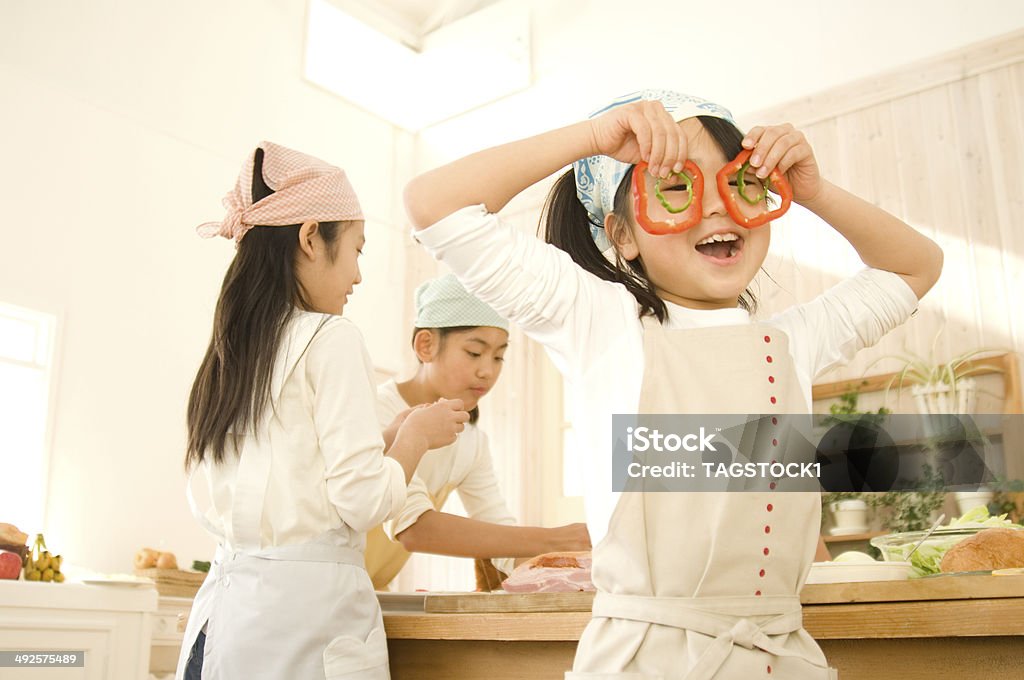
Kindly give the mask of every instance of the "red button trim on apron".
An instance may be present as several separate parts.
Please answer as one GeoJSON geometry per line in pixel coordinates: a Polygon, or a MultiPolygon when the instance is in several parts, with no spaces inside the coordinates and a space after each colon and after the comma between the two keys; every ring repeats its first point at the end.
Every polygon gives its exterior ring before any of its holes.
{"type": "Polygon", "coordinates": [[[766,571],[763,569],[762,568],[759,572],[759,576],[763,578],[766,574],[766,571]]]}
{"type": "Polygon", "coordinates": [[[755,596],[761,596],[762,594],[763,593],[759,590],[758,589],[755,593],[755,596]]]}
{"type": "Polygon", "coordinates": [[[768,556],[770,552],[769,548],[767,547],[766,546],[763,550],[763,554],[766,556],[768,556]]]}
{"type": "Polygon", "coordinates": [[[772,673],[772,668],[769,664],[767,667],[767,673],[770,674],[772,673]]]}
{"type": "Polygon", "coordinates": [[[772,363],[773,361],[773,359],[771,355],[767,355],[766,358],[766,362],[768,363],[772,363]]]}
{"type": "Polygon", "coordinates": [[[776,487],[777,486],[775,482],[771,482],[769,486],[771,490],[774,490],[776,487]]]}
{"type": "Polygon", "coordinates": [[[771,396],[770,398],[770,402],[773,404],[777,404],[777,400],[775,396],[771,396]]]}
{"type": "Polygon", "coordinates": [[[777,425],[778,424],[778,420],[776,417],[772,417],[772,423],[773,425],[777,425]]]}
{"type": "Polygon", "coordinates": [[[770,343],[771,339],[769,338],[771,337],[766,335],[765,337],[764,335],[764,342],[766,343],[770,343]]]}
{"type": "Polygon", "coordinates": [[[766,525],[764,529],[764,531],[766,534],[770,534],[771,530],[771,529],[770,525],[766,525]]]}
{"type": "Polygon", "coordinates": [[[773,510],[773,504],[769,503],[768,505],[767,503],[766,509],[768,512],[772,512],[773,510]]]}
{"type": "Polygon", "coordinates": [[[774,376],[769,376],[768,379],[769,383],[774,383],[775,381],[775,380],[774,376]]]}
{"type": "Polygon", "coordinates": [[[777,439],[773,439],[772,441],[772,445],[774,446],[778,446],[778,441],[777,439]]]}

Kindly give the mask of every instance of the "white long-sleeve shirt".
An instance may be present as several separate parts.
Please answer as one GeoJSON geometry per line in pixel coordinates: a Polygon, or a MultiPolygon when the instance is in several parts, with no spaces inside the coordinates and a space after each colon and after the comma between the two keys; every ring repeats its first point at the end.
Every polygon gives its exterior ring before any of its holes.
{"type": "MultiPolygon", "coordinates": [[[[469,517],[475,520],[504,525],[515,525],[516,521],[508,508],[494,472],[487,435],[477,425],[468,423],[454,444],[429,451],[423,456],[410,483],[405,504],[385,529],[392,538],[414,524],[425,511],[442,509],[434,506],[432,499],[437,498],[447,489],[456,491],[469,517]]],[[[390,380],[377,387],[377,413],[381,429],[386,428],[398,413],[410,408],[401,395],[394,380],[390,380]]],[[[514,558],[495,558],[490,562],[501,571],[509,575],[514,567],[514,558]]]]}
{"type": "MultiPolygon", "coordinates": [[[[383,456],[383,438],[377,424],[372,364],[358,328],[343,317],[295,311],[285,330],[274,365],[271,390],[272,414],[256,435],[260,442],[270,441],[270,474],[263,506],[260,534],[261,548],[307,542],[330,530],[338,530],[346,545],[363,551],[366,531],[398,513],[407,499],[404,469],[396,460],[383,456]]],[[[230,547],[235,545],[230,519],[239,459],[229,446],[224,463],[215,466],[209,458],[202,465],[209,487],[213,505],[205,514],[230,547]]],[[[242,437],[242,456],[246,455],[248,436],[242,437]]]]}
{"type": "MultiPolygon", "coordinates": [[[[570,385],[574,407],[572,418],[581,451],[589,458],[579,474],[583,477],[588,529],[595,545],[603,538],[619,494],[612,492],[611,414],[638,411],[644,366],[643,333],[636,300],[623,285],[605,281],[577,266],[567,253],[528,234],[522,233],[480,205],[463,208],[428,228],[414,233],[415,238],[454,272],[467,289],[524,330],[525,334],[543,345],[570,385]]],[[[764,321],[786,333],[806,403],[810,405],[812,379],[833,367],[850,360],[857,351],[878,342],[883,335],[905,321],[917,307],[917,297],[897,274],[868,268],[807,303],[789,309],[764,321]]],[[[667,302],[666,329],[680,329],[752,323],[750,315],[744,309],[695,310],[667,302]]]]}

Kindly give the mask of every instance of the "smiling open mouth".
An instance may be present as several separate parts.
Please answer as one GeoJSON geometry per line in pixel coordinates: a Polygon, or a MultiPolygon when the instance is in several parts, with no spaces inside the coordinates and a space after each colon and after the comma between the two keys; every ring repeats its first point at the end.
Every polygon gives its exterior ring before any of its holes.
{"type": "Polygon", "coordinates": [[[733,233],[720,233],[709,236],[696,244],[695,249],[704,256],[718,263],[724,264],[738,260],[743,247],[743,239],[733,233]]]}

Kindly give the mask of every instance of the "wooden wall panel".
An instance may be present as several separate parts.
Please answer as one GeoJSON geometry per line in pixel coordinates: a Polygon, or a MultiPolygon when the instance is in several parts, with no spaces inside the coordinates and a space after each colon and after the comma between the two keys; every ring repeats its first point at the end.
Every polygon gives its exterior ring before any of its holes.
{"type": "MultiPolygon", "coordinates": [[[[824,175],[835,183],[893,213],[938,242],[946,255],[942,279],[923,301],[914,318],[849,365],[820,378],[821,382],[895,370],[897,363],[877,359],[906,349],[927,355],[936,336],[936,356],[941,360],[978,347],[1017,351],[1024,349],[1024,176],[1024,34],[1017,33],[913,66],[744,117],[744,123],[789,121],[804,130],[813,145],[824,175]]],[[[817,235],[806,237],[809,224],[789,225],[786,216],[773,235],[772,263],[782,267],[794,262],[800,270],[819,268],[823,271],[776,275],[777,280],[794,283],[796,297],[805,301],[848,272],[850,245],[817,235]]],[[[766,315],[792,303],[787,295],[774,294],[763,284],[766,315]]]]}

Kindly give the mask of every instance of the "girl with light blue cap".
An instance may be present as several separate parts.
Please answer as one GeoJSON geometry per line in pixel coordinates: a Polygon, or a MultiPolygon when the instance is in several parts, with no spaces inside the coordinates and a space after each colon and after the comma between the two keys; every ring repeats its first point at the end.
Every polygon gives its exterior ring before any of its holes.
{"type": "Polygon", "coordinates": [[[799,594],[820,543],[820,494],[788,490],[786,480],[758,479],[753,491],[693,493],[613,492],[612,413],[769,415],[774,430],[757,456],[785,450],[786,423],[775,414],[810,413],[812,381],[907,320],[941,273],[942,250],[904,222],[821,178],[809,141],[790,125],[756,127],[742,134],[725,108],[695,97],[665,90],[646,90],[619,98],[583,122],[471,155],[414,179],[406,189],[406,205],[420,242],[458,275],[465,287],[544,345],[565,377],[575,405],[573,424],[590,460],[583,470],[587,519],[593,542],[593,581],[598,591],[569,678],[786,678],[790,680],[825,680],[836,677],[814,639],[803,629],[799,594]],[[748,290],[768,251],[771,225],[791,201],[802,204],[847,239],[868,268],[812,300],[762,321],[752,318],[757,302],[748,290]],[[571,164],[550,192],[543,219],[546,244],[519,231],[495,214],[520,191],[571,164]]]}
{"type": "Polygon", "coordinates": [[[496,589],[515,566],[516,558],[528,558],[545,552],[589,550],[590,544],[585,525],[577,524],[554,528],[518,527],[506,504],[495,475],[486,434],[478,426],[479,400],[493,388],[501,373],[509,336],[509,323],[486,304],[468,292],[452,274],[423,283],[415,292],[416,316],[412,344],[420,365],[414,377],[402,382],[390,380],[378,387],[377,413],[388,442],[410,411],[441,399],[460,399],[470,414],[470,421],[455,443],[428,452],[420,462],[401,511],[384,526],[368,533],[365,564],[376,589],[385,589],[403,567],[412,551],[476,558],[478,589],[496,589]],[[457,491],[469,518],[440,512],[452,491],[457,491]]]}

